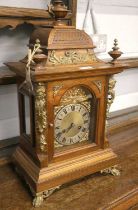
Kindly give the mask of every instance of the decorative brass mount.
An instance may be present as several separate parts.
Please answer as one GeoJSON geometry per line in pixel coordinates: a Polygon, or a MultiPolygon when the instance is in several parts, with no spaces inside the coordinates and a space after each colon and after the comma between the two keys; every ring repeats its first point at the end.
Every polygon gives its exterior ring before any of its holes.
{"type": "Polygon", "coordinates": [[[33,202],[33,206],[36,207],[40,207],[43,202],[45,198],[49,197],[54,191],[60,188],[60,186],[57,186],[57,187],[47,190],[43,192],[37,194],[34,199],[33,202]]]}
{"type": "Polygon", "coordinates": [[[121,173],[117,165],[116,165],[114,166],[113,166],[109,168],[107,168],[103,170],[101,170],[101,174],[105,174],[106,175],[110,174],[114,176],[120,176],[121,174],[121,173]]]}

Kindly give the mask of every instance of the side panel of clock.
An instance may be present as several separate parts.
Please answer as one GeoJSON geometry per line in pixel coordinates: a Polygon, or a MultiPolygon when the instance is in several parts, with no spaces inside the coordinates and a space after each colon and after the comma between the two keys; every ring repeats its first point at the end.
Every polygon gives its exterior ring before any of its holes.
{"type": "Polygon", "coordinates": [[[39,162],[38,159],[35,147],[36,147],[35,136],[35,117],[34,110],[35,112],[34,103],[35,100],[33,95],[28,92],[25,88],[21,87],[23,82],[21,78],[18,78],[18,93],[19,109],[20,127],[20,145],[19,145],[25,153],[29,155],[37,163],[39,162]]]}
{"type": "Polygon", "coordinates": [[[102,77],[92,77],[83,79],[79,79],[59,81],[49,83],[47,91],[48,91],[47,102],[49,112],[48,113],[48,120],[49,124],[48,135],[48,151],[49,161],[55,162],[69,158],[92,152],[98,149],[103,147],[105,139],[105,123],[106,105],[105,101],[106,95],[106,88],[105,90],[106,82],[106,78],[101,76],[102,77]]]}

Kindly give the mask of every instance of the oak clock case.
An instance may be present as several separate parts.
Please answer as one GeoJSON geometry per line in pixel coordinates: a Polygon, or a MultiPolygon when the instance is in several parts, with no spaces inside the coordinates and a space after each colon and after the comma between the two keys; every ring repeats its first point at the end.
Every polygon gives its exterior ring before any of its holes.
{"type": "Polygon", "coordinates": [[[10,69],[16,73],[18,77],[18,95],[20,118],[20,143],[13,155],[13,161],[23,177],[28,184],[35,198],[34,205],[38,206],[42,203],[43,199],[47,197],[63,184],[87,175],[104,169],[117,164],[117,157],[110,147],[106,135],[106,119],[112,100],[109,99],[114,97],[114,89],[115,83],[112,77],[113,74],[120,73],[124,67],[116,64],[105,63],[97,58],[93,51],[94,47],[92,40],[84,31],[78,30],[72,27],[59,24],[53,27],[36,29],[33,33],[30,39],[29,45],[31,53],[35,51],[32,62],[28,65],[26,58],[19,62],[13,62],[7,63],[10,69]]]}

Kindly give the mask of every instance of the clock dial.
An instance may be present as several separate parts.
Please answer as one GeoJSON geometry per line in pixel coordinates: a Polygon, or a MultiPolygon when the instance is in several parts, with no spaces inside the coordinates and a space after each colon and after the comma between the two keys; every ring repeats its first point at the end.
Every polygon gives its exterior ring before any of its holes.
{"type": "Polygon", "coordinates": [[[78,142],[81,142],[84,136],[88,133],[90,120],[89,112],[87,108],[84,105],[80,104],[69,104],[71,105],[67,105],[60,109],[55,118],[55,137],[57,142],[62,145],[69,145],[74,144],[78,142]]]}

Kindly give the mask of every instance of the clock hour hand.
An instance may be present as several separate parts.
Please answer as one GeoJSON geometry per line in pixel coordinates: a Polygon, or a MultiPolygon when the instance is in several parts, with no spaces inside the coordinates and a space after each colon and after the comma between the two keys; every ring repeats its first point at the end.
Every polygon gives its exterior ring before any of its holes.
{"type": "Polygon", "coordinates": [[[71,123],[71,124],[68,128],[63,130],[62,133],[68,133],[71,129],[72,128],[76,125],[73,123],[71,123]]]}
{"type": "Polygon", "coordinates": [[[74,125],[76,124],[72,123],[71,124],[68,128],[63,130],[59,133],[58,134],[58,138],[60,138],[62,134],[67,133],[69,132],[72,127],[74,127],[74,125]]]}
{"type": "MultiPolygon", "coordinates": [[[[72,128],[76,126],[74,123],[71,123],[71,124],[68,128],[63,130],[62,133],[68,133],[71,129],[72,128]]],[[[79,130],[83,127],[80,126],[78,126],[78,130],[79,130]]]]}

